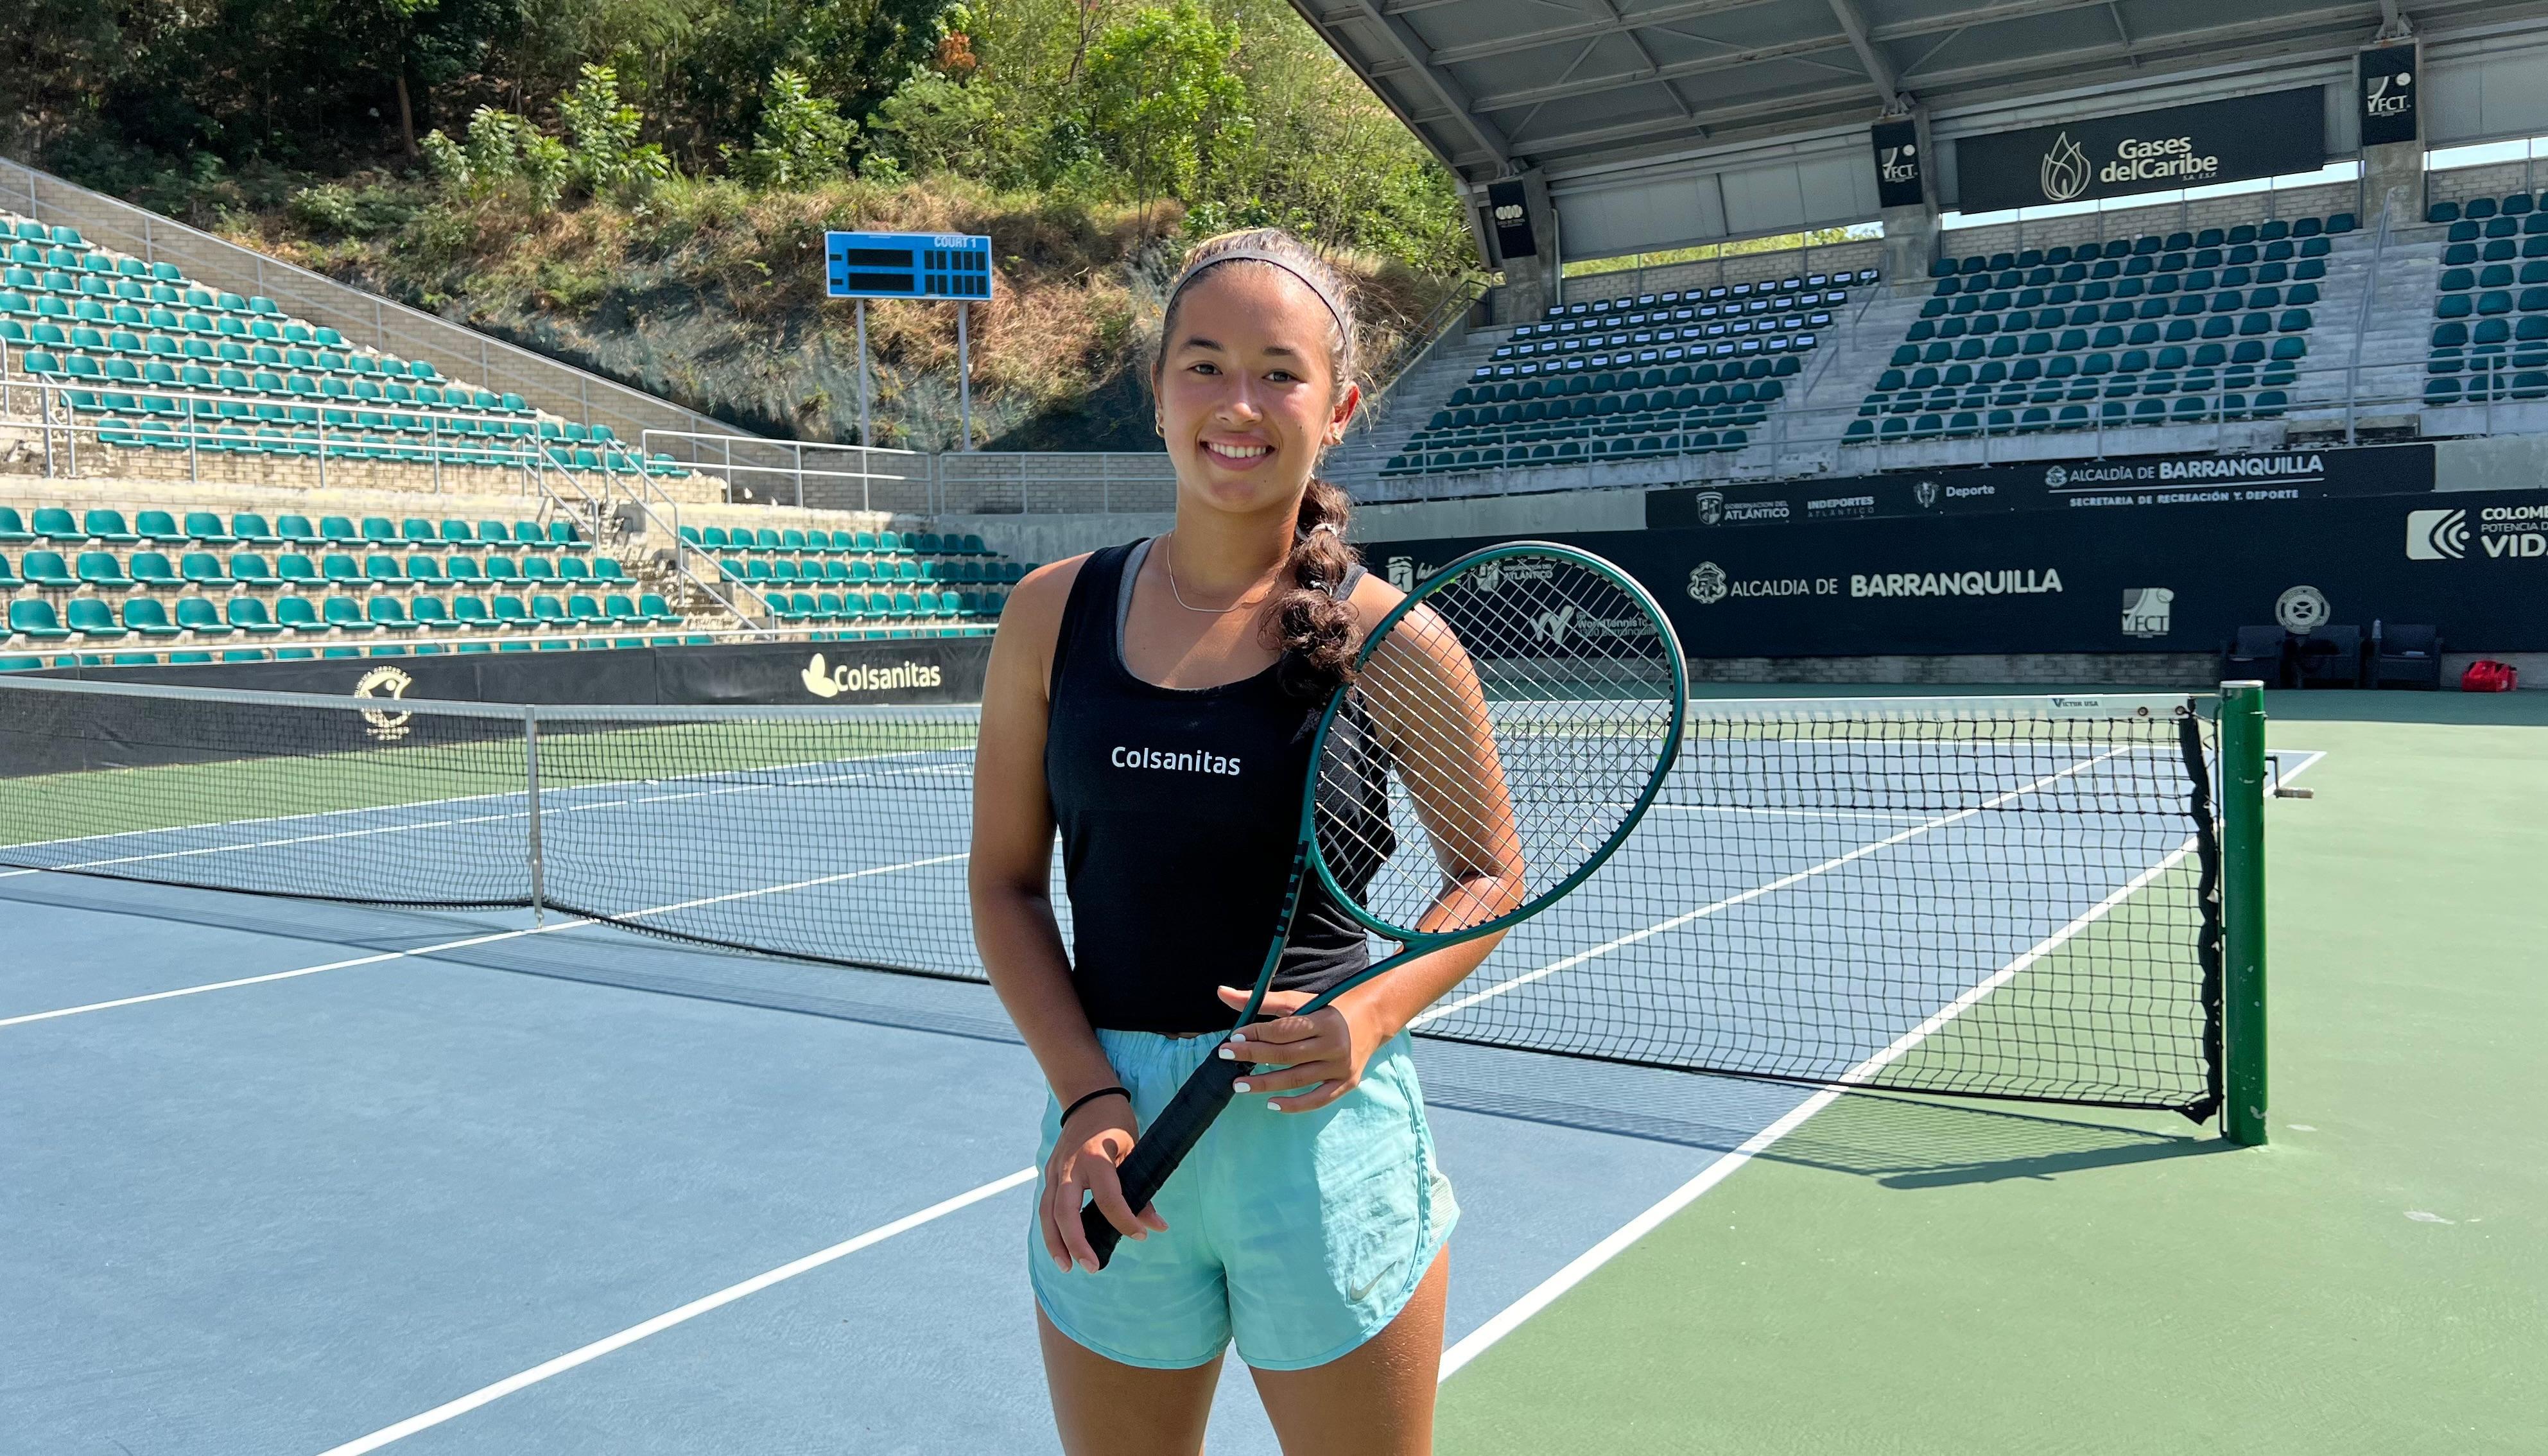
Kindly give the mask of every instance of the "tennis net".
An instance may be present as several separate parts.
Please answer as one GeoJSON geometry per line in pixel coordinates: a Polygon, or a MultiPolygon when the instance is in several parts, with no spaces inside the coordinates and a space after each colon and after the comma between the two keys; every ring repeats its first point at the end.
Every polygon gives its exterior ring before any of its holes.
{"type": "MultiPolygon", "coordinates": [[[[2170,1109],[2205,1118],[2221,1100],[2221,917],[2212,767],[2214,700],[2180,696],[1718,700],[1694,702],[1681,759],[1642,828],[1585,887],[1516,931],[1416,1028],[1431,1038],[1647,1066],[1928,1092],[2170,1109]]],[[[533,907],[702,944],[877,970],[980,981],[963,890],[976,712],[965,708],[511,706],[0,679],[0,865],[216,889],[429,908],[533,907]]]]}

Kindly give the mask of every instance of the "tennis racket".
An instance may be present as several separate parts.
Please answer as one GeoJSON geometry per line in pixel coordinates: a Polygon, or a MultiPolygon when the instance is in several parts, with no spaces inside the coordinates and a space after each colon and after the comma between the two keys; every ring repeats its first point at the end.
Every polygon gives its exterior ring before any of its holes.
{"type": "MultiPolygon", "coordinates": [[[[1269,948],[1238,1025],[1255,1022],[1291,933],[1309,873],[1355,922],[1402,948],[1307,1002],[1295,1015],[1316,1011],[1351,988],[1432,951],[1502,932],[1573,891],[1620,847],[1644,814],[1678,754],[1686,703],[1685,668],[1676,636],[1653,597],[1614,565],[1560,544],[1515,541],[1457,559],[1415,588],[1364,640],[1352,680],[1329,697],[1319,724],[1302,801],[1299,837],[1269,948]]],[[[1233,1095],[1251,1063],[1211,1057],[1196,1070],[1118,1167],[1125,1200],[1136,1212],[1148,1206],[1233,1095]]],[[[1103,1268],[1122,1235],[1091,1201],[1081,1208],[1084,1233],[1103,1268]]]]}

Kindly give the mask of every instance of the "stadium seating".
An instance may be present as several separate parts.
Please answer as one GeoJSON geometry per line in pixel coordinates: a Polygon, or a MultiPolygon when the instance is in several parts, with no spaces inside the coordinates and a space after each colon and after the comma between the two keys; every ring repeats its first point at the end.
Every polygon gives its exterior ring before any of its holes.
{"type": "MultiPolygon", "coordinates": [[[[54,630],[123,643],[125,656],[137,660],[269,661],[271,657],[235,643],[288,637],[375,656],[437,638],[485,649],[487,635],[536,633],[545,647],[632,645],[665,640],[710,640],[617,557],[598,549],[569,522],[423,516],[183,511],[151,505],[63,507],[30,502],[0,508],[0,540],[22,549],[0,557],[0,592],[29,599],[5,645],[20,651],[45,638],[46,612],[54,630]]],[[[990,631],[1011,587],[1034,566],[998,557],[976,535],[684,527],[682,542],[756,589],[736,597],[745,612],[815,640],[990,631]],[[874,586],[902,589],[896,599],[866,593],[874,586]]]]}
{"type": "Polygon", "coordinates": [[[55,227],[43,246],[24,235],[45,225],[0,211],[0,226],[13,237],[0,268],[0,345],[17,375],[63,387],[65,403],[109,447],[134,451],[262,454],[297,458],[681,477],[687,471],[665,455],[646,456],[618,440],[610,429],[546,416],[521,399],[442,378],[429,362],[406,360],[351,344],[334,329],[293,318],[275,301],[205,288],[166,262],[149,262],[87,244],[74,229],[55,227]]]}
{"type": "Polygon", "coordinates": [[[2438,277],[2425,367],[2423,403],[2434,407],[2548,399],[2548,214],[2529,193],[2433,204],[2426,212],[2427,223],[2449,225],[2438,277]]]}
{"type": "Polygon", "coordinates": [[[1851,294],[1877,281],[1875,269],[1550,305],[1543,318],[1520,326],[1379,471],[1385,477],[1743,449],[1851,294]]]}
{"type": "Polygon", "coordinates": [[[1930,296],[1844,434],[1845,442],[1889,442],[2153,424],[2192,424],[2274,418],[2284,414],[2314,324],[2333,236],[2353,231],[2353,216],[2342,214],[2044,249],[1938,260],[1930,296]]]}

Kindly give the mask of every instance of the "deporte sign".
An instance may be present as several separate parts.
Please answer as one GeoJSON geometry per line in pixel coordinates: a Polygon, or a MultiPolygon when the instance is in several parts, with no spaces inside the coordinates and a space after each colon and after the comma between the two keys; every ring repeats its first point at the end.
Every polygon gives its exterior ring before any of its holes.
{"type": "Polygon", "coordinates": [[[1957,139],[1958,209],[1968,214],[2073,202],[2315,170],[2325,163],[2325,94],[2320,86],[1957,139]]]}

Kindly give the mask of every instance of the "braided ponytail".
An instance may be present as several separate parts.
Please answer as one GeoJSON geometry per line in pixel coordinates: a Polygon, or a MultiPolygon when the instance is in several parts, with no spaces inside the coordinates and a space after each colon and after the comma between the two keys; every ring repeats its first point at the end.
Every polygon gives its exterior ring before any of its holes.
{"type": "MultiPolygon", "coordinates": [[[[1283,573],[1285,583],[1264,622],[1265,641],[1283,654],[1277,673],[1286,689],[1304,696],[1320,696],[1352,678],[1357,615],[1336,592],[1360,557],[1343,539],[1351,507],[1343,490],[1314,474],[1307,482],[1283,573]]],[[[1198,276],[1215,267],[1278,267],[1295,275],[1335,312],[1328,333],[1333,400],[1356,381],[1360,350],[1358,312],[1351,280],[1293,232],[1269,227],[1222,233],[1196,244],[1169,293],[1159,333],[1161,348],[1172,332],[1180,295],[1198,276]]],[[[1155,393],[1164,358],[1153,355],[1150,372],[1155,393]]]]}
{"type": "Polygon", "coordinates": [[[1342,536],[1349,514],[1349,500],[1338,486],[1314,476],[1306,486],[1284,574],[1288,584],[1278,595],[1264,627],[1270,643],[1283,652],[1279,677],[1286,689],[1302,696],[1320,696],[1353,677],[1355,611],[1336,591],[1359,558],[1342,536]]]}

